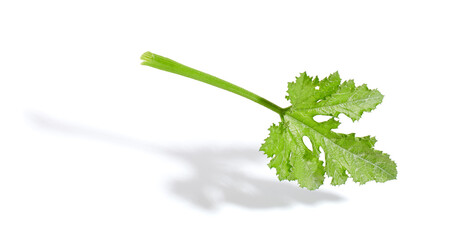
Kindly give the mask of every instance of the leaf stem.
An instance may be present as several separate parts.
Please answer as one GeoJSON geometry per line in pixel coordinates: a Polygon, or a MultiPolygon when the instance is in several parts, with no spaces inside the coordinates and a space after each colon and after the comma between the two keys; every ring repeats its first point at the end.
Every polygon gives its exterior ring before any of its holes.
{"type": "Polygon", "coordinates": [[[271,102],[266,99],[238,86],[211,75],[189,67],[170,59],[150,52],[146,52],[141,56],[141,60],[145,60],[141,64],[144,65],[156,68],[162,70],[180,75],[194,79],[242,96],[255,102],[277,113],[281,116],[283,115],[286,109],[284,109],[271,102]]]}

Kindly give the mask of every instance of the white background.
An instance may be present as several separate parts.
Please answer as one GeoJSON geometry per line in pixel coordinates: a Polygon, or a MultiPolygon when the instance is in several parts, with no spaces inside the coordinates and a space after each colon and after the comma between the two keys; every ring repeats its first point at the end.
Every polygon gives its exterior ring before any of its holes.
{"type": "Polygon", "coordinates": [[[300,1],[162,1],[1,1],[0,9],[0,239],[358,239],[454,239],[453,226],[455,213],[453,192],[454,168],[453,141],[455,22],[453,1],[300,1]],[[343,79],[355,79],[357,84],[367,83],[370,88],[378,88],[385,96],[383,104],[354,124],[344,116],[340,131],[377,136],[377,149],[388,152],[398,165],[398,179],[383,184],[369,183],[361,186],[351,181],[339,188],[326,184],[316,191],[301,189],[294,183],[278,181],[265,156],[258,151],[270,125],[279,121],[278,114],[240,97],[193,80],[140,65],[139,56],[146,51],[154,52],[235,83],[284,107],[287,83],[302,71],[323,77],[338,70],[343,79]]]}

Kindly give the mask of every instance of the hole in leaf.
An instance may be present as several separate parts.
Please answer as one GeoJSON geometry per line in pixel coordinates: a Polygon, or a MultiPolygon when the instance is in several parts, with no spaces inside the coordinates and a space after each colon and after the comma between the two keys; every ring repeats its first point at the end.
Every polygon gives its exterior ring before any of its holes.
{"type": "Polygon", "coordinates": [[[322,147],[319,147],[320,155],[319,156],[319,160],[323,161],[324,163],[324,167],[325,165],[325,153],[322,147]]]}
{"type": "Polygon", "coordinates": [[[311,141],[307,136],[303,136],[302,141],[303,139],[303,142],[307,148],[311,151],[313,151],[313,149],[311,141]]]}
{"type": "Polygon", "coordinates": [[[318,90],[319,90],[319,86],[316,86],[315,89],[318,90]]]}
{"type": "Polygon", "coordinates": [[[332,118],[332,116],[317,115],[313,117],[314,121],[318,122],[321,123],[319,122],[324,122],[332,118]]]}

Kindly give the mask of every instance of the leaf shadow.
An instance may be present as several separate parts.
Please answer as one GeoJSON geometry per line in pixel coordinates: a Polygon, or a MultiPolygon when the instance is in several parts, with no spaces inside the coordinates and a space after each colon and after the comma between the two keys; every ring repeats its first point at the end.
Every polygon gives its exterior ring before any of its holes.
{"type": "MultiPolygon", "coordinates": [[[[264,209],[288,207],[294,205],[313,205],[325,202],[336,202],[344,200],[339,196],[322,190],[312,191],[300,188],[295,183],[285,182],[273,181],[266,178],[254,176],[242,170],[243,168],[252,169],[266,167],[266,158],[257,150],[253,148],[241,147],[226,148],[208,147],[183,150],[185,149],[167,151],[175,157],[190,167],[192,175],[173,180],[169,185],[170,189],[173,193],[197,206],[208,210],[217,208],[223,204],[230,204],[251,209],[264,209]]],[[[274,175],[272,179],[276,179],[274,175]]]]}
{"type": "MultiPolygon", "coordinates": [[[[229,204],[250,209],[260,209],[283,208],[295,205],[313,205],[328,202],[338,202],[344,199],[335,194],[321,190],[311,191],[300,188],[295,183],[274,181],[248,174],[244,169],[266,167],[266,157],[256,149],[243,146],[224,147],[210,146],[193,146],[185,148],[167,147],[155,145],[136,139],[80,125],[64,122],[36,112],[28,112],[25,117],[35,126],[47,130],[57,131],[62,134],[79,136],[102,141],[117,145],[121,145],[148,152],[163,154],[167,155],[187,166],[189,174],[183,177],[171,180],[168,184],[168,189],[171,193],[193,205],[206,210],[214,210],[225,204],[229,204]]],[[[274,175],[271,179],[276,179],[274,175]]]]}

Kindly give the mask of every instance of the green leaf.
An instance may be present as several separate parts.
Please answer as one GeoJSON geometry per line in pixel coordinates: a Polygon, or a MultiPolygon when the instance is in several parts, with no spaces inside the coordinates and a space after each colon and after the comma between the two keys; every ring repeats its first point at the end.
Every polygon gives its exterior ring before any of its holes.
{"type": "Polygon", "coordinates": [[[282,180],[297,181],[301,187],[305,187],[312,190],[320,187],[323,183],[326,175],[332,178],[331,184],[338,185],[345,183],[349,177],[362,184],[371,181],[383,182],[397,178],[396,164],[384,153],[373,148],[376,140],[373,136],[357,137],[353,134],[344,134],[333,132],[341,124],[336,119],[340,114],[344,114],[354,121],[359,120],[364,112],[372,111],[382,101],[383,96],[379,91],[368,89],[366,85],[356,87],[353,80],[342,82],[337,71],[321,81],[317,76],[313,78],[303,73],[293,82],[288,84],[288,94],[287,99],[292,103],[291,107],[283,108],[254,93],[219,78],[184,65],[173,60],[147,51],[141,56],[142,64],[190,78],[239,95],[259,104],[279,114],[282,121],[277,125],[273,124],[270,128],[270,135],[260,148],[271,160],[268,167],[277,169],[278,178],[282,180]],[[313,120],[316,115],[332,116],[329,120],[320,123],[313,120]],[[308,137],[312,145],[307,147],[302,139],[308,137]],[[324,161],[321,160],[323,153],[324,161]]]}
{"type": "Polygon", "coordinates": [[[305,187],[311,190],[316,189],[323,183],[325,175],[332,178],[331,185],[339,185],[345,183],[349,176],[356,182],[363,184],[369,181],[383,182],[397,178],[396,164],[384,153],[373,148],[376,140],[373,136],[357,137],[353,134],[344,134],[332,132],[341,123],[334,119],[342,113],[354,120],[359,120],[363,113],[373,110],[382,101],[383,96],[379,91],[368,89],[366,85],[356,87],[352,79],[342,83],[339,75],[337,72],[322,80],[317,77],[311,77],[304,73],[293,82],[288,84],[288,94],[287,99],[291,101],[292,105],[282,116],[282,121],[278,126],[273,124],[270,130],[270,135],[265,141],[260,150],[264,152],[271,160],[268,166],[276,169],[279,180],[296,180],[301,187],[305,187]],[[312,118],[317,115],[333,116],[327,121],[319,123],[312,118]],[[311,150],[303,142],[304,135],[311,139],[311,150]],[[319,159],[323,149],[325,159],[325,163],[319,159]]]}

